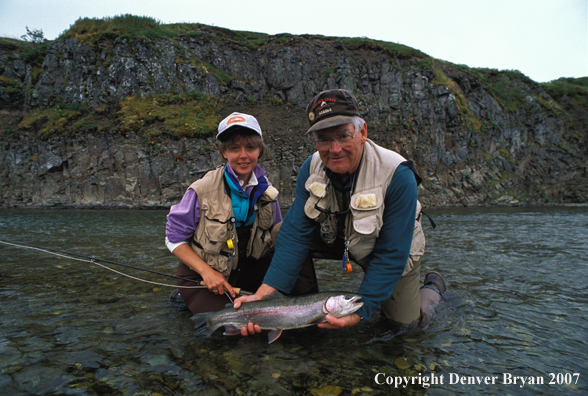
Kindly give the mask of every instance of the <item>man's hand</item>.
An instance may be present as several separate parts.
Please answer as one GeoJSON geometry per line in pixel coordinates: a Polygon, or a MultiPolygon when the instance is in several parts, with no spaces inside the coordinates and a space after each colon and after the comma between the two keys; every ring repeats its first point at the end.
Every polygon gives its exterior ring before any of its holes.
{"type": "MultiPolygon", "coordinates": [[[[244,303],[254,301],[258,301],[277,292],[278,290],[266,284],[262,284],[254,295],[244,296],[237,298],[234,302],[234,308],[237,309],[244,303]]],[[[250,335],[254,335],[261,332],[261,328],[257,325],[255,325],[250,321],[247,326],[241,328],[241,334],[244,336],[250,335]]]]}
{"type": "Polygon", "coordinates": [[[348,315],[337,318],[329,314],[326,317],[327,322],[320,323],[316,325],[321,328],[332,329],[339,329],[356,325],[362,318],[358,315],[354,313],[348,315]]]}

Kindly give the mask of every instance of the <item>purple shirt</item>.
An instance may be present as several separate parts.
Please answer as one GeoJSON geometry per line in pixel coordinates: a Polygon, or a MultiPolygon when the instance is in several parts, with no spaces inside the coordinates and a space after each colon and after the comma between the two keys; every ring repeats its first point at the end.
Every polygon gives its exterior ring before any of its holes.
{"type": "MultiPolygon", "coordinates": [[[[167,216],[166,233],[169,242],[176,244],[190,240],[193,236],[197,228],[201,214],[200,213],[199,201],[195,191],[189,188],[184,195],[180,203],[172,206],[167,216]]],[[[282,221],[282,217],[278,201],[276,200],[275,204],[276,208],[275,220],[274,225],[282,221]]],[[[253,170],[257,179],[266,173],[262,168],[256,166],[253,170]]],[[[250,186],[244,191],[249,196],[254,186],[250,186]]],[[[227,169],[234,174],[232,169],[227,163],[227,169]]]]}

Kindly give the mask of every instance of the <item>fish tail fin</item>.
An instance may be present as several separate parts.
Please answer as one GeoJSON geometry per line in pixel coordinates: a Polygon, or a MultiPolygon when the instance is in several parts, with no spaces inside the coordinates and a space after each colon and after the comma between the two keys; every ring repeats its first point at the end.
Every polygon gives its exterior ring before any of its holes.
{"type": "Polygon", "coordinates": [[[199,313],[192,316],[191,319],[195,322],[196,335],[200,337],[208,337],[212,334],[207,323],[209,312],[199,313]]]}

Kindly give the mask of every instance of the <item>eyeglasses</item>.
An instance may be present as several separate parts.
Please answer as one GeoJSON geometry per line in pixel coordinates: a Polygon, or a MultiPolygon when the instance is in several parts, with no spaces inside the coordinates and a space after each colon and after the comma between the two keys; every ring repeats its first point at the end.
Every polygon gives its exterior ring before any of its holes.
{"type": "Polygon", "coordinates": [[[341,148],[348,147],[352,142],[357,132],[356,130],[352,136],[348,133],[342,133],[334,137],[328,138],[323,138],[315,139],[315,145],[318,150],[327,150],[331,148],[333,140],[341,148]]]}

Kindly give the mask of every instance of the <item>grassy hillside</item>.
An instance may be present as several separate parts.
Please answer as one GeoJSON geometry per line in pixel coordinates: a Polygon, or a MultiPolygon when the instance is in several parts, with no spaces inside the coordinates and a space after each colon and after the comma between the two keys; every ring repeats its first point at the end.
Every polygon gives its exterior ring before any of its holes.
{"type": "MultiPolygon", "coordinates": [[[[250,49],[257,49],[267,45],[292,45],[307,39],[317,38],[334,46],[344,45],[350,51],[377,51],[398,59],[412,59],[414,66],[422,70],[424,74],[433,76],[432,83],[447,86],[457,97],[460,110],[476,129],[480,123],[467,107],[467,100],[455,82],[443,70],[441,64],[458,69],[477,79],[481,84],[506,110],[513,111],[524,103],[530,86],[537,85],[530,79],[518,71],[501,71],[493,69],[475,68],[438,61],[415,49],[398,44],[362,38],[339,38],[318,36],[270,35],[255,32],[237,31],[199,24],[163,24],[153,18],[126,14],[109,18],[80,18],[59,36],[58,40],[73,38],[94,48],[112,48],[114,41],[119,38],[133,39],[140,38],[148,42],[164,39],[174,42],[192,37],[205,41],[214,41],[222,45],[235,45],[250,49]]],[[[19,129],[31,130],[43,137],[72,134],[78,131],[97,132],[112,131],[124,133],[140,133],[149,141],[158,136],[183,137],[206,137],[212,135],[223,108],[231,98],[220,98],[194,92],[180,93],[172,91],[129,97],[114,105],[101,105],[95,108],[84,104],[59,102],[56,106],[49,108],[30,109],[18,123],[11,119],[0,119],[2,133],[6,134],[19,129]]],[[[578,79],[564,78],[541,85],[561,106],[554,106],[546,101],[541,102],[543,106],[558,113],[564,112],[570,122],[579,128],[585,124],[588,105],[588,77],[578,79]]],[[[43,73],[43,64],[50,42],[46,40],[26,40],[0,39],[0,49],[18,54],[32,70],[32,82],[34,86],[43,73]]],[[[33,89],[4,76],[0,68],[0,87],[10,98],[9,103],[24,103],[25,89],[33,89]]],[[[236,77],[230,76],[207,63],[191,57],[190,61],[197,68],[213,75],[226,88],[236,77]]],[[[269,96],[263,103],[258,103],[249,97],[250,105],[272,107],[285,105],[278,99],[269,96]]],[[[183,47],[178,45],[176,51],[181,51],[183,47]]],[[[333,70],[327,70],[323,73],[327,75],[333,70]]],[[[179,57],[176,62],[186,61],[179,57]]],[[[533,95],[540,100],[540,95],[533,95]]]]}

